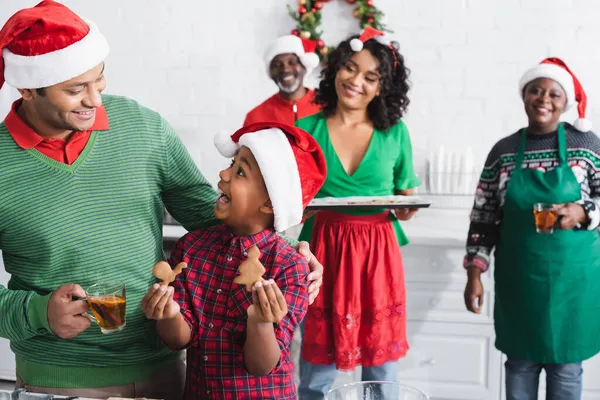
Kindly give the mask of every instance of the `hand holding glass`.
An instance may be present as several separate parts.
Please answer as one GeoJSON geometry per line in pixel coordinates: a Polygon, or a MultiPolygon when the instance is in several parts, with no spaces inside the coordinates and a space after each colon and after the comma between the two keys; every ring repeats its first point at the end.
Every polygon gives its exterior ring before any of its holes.
{"type": "Polygon", "coordinates": [[[86,299],[90,309],[88,315],[92,321],[98,324],[103,334],[111,334],[123,330],[126,324],[126,299],[125,284],[122,282],[108,282],[106,283],[98,283],[93,285],[86,289],[87,298],[86,299]]]}

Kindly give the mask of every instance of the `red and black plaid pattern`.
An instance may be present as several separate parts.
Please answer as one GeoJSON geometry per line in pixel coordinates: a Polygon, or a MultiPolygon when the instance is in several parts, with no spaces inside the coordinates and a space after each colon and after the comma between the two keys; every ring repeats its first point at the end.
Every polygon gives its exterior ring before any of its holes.
{"type": "Polygon", "coordinates": [[[182,261],[188,264],[175,282],[175,300],[181,305],[181,311],[192,330],[192,338],[187,351],[187,370],[185,392],[185,399],[295,399],[294,369],[290,354],[289,347],[294,331],[305,315],[308,305],[308,266],[305,259],[274,232],[269,230],[249,237],[236,237],[223,225],[189,233],[180,239],[173,250],[169,262],[173,266],[182,261]],[[249,374],[245,367],[243,351],[246,329],[247,309],[252,302],[251,294],[243,286],[233,283],[239,264],[246,259],[247,251],[255,244],[261,251],[260,259],[266,270],[265,279],[274,279],[286,298],[289,314],[276,326],[275,333],[281,349],[281,358],[275,369],[266,377],[257,377],[249,374]]]}

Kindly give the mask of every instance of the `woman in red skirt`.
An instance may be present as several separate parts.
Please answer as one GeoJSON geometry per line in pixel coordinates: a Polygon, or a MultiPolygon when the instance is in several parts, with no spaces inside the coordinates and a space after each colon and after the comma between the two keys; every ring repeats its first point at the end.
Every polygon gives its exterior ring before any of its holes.
{"type": "MultiPolygon", "coordinates": [[[[310,242],[313,253],[325,267],[321,293],[309,309],[305,322],[301,355],[299,396],[301,400],[322,399],[333,383],[339,370],[351,370],[362,365],[362,380],[398,381],[397,360],[405,355],[409,347],[406,338],[406,316],[404,275],[400,246],[408,242],[397,221],[410,219],[416,210],[399,210],[395,214],[385,209],[346,213],[323,211],[306,220],[300,238],[310,242]]],[[[327,161],[328,177],[317,197],[378,196],[396,194],[410,195],[420,183],[414,172],[409,132],[401,119],[408,104],[408,70],[395,42],[391,43],[381,32],[368,27],[361,35],[344,41],[330,56],[315,100],[322,106],[322,112],[298,121],[297,126],[311,133],[321,146],[327,161]]]]}

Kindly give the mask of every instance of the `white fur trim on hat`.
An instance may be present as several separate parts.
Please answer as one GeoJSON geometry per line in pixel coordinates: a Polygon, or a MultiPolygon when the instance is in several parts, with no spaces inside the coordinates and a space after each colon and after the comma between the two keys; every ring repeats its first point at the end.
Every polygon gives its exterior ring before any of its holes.
{"type": "Polygon", "coordinates": [[[252,152],[260,168],[274,211],[274,226],[277,232],[281,232],[301,222],[303,214],[301,181],[296,160],[287,136],[278,127],[254,132],[244,133],[239,140],[239,145],[248,147],[252,152]]]}
{"type": "Polygon", "coordinates": [[[213,141],[214,139],[214,144],[217,149],[222,156],[227,157],[233,157],[239,148],[238,144],[233,141],[230,134],[226,131],[222,131],[213,137],[213,141]]]}
{"type": "Polygon", "coordinates": [[[36,56],[23,56],[15,54],[6,48],[2,49],[2,56],[4,57],[5,69],[4,73],[6,82],[15,88],[26,89],[34,89],[46,87],[67,81],[90,70],[105,60],[109,53],[109,47],[105,38],[93,22],[85,20],[90,29],[87,35],[79,41],[59,50],[36,56]]]}
{"type": "Polygon", "coordinates": [[[310,52],[306,53],[301,39],[294,35],[286,35],[278,38],[271,44],[265,53],[264,58],[267,73],[270,77],[270,66],[273,59],[279,55],[284,54],[295,54],[300,60],[300,61],[309,74],[313,69],[317,67],[320,61],[317,54],[310,52]]]}
{"type": "Polygon", "coordinates": [[[350,45],[351,49],[355,52],[359,52],[363,49],[364,45],[362,41],[361,40],[357,38],[353,38],[352,40],[351,38],[350,45]]]}
{"type": "Polygon", "coordinates": [[[552,64],[540,64],[526,71],[519,82],[519,95],[523,98],[523,90],[528,83],[539,78],[549,78],[559,83],[566,93],[567,101],[565,111],[571,108],[576,102],[575,99],[575,92],[573,78],[571,74],[562,67],[552,64]]]}

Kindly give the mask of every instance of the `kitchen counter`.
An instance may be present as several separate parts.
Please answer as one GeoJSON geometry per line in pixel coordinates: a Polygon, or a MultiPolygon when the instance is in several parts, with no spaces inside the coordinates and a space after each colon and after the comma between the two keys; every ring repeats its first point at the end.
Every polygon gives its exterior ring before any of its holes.
{"type": "MultiPolygon", "coordinates": [[[[421,242],[429,239],[454,241],[455,240],[466,241],[469,225],[470,208],[465,207],[471,203],[471,198],[465,196],[465,198],[459,198],[461,207],[448,207],[447,204],[437,206],[436,199],[431,199],[435,203],[429,208],[420,210],[412,220],[401,223],[410,240],[421,242]]],[[[166,241],[175,241],[188,232],[183,227],[178,225],[163,225],[163,236],[166,241]]],[[[297,237],[302,226],[298,226],[285,231],[287,235],[293,237],[297,237]]]]}

